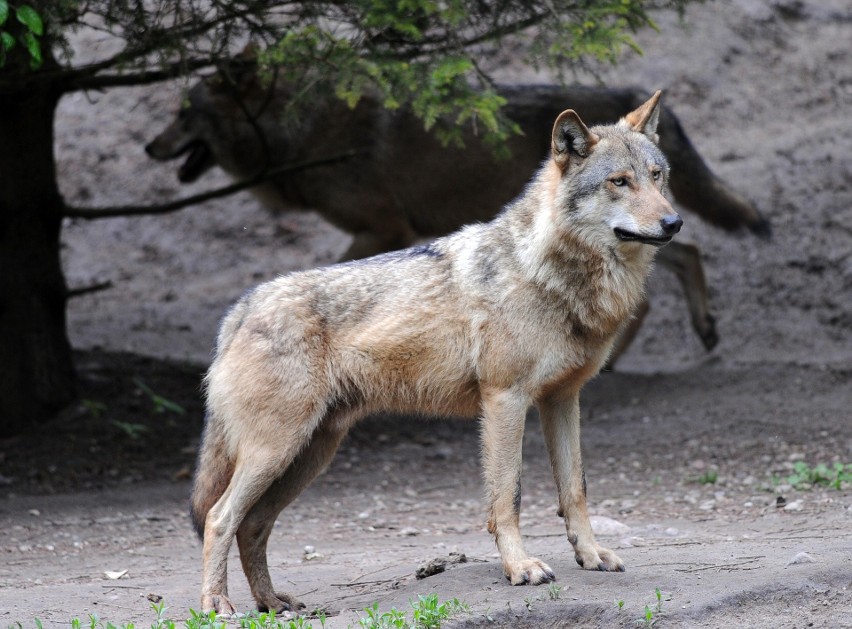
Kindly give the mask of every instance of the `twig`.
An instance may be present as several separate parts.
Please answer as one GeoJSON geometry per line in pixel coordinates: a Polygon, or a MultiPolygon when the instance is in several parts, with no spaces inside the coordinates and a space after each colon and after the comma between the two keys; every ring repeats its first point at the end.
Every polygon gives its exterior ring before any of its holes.
{"type": "Polygon", "coordinates": [[[156,215],[170,213],[212,199],[224,197],[257,185],[284,173],[290,173],[314,167],[332,164],[349,159],[367,151],[354,149],[342,153],[315,160],[282,166],[271,169],[247,180],[167,203],[156,205],[132,206],[118,206],[94,208],[67,206],[64,211],[64,216],[72,218],[80,218],[89,220],[127,216],[156,215]]]}
{"type": "Polygon", "coordinates": [[[113,287],[113,283],[110,281],[104,281],[91,285],[67,290],[66,297],[70,299],[84,295],[109,289],[113,287]]]}

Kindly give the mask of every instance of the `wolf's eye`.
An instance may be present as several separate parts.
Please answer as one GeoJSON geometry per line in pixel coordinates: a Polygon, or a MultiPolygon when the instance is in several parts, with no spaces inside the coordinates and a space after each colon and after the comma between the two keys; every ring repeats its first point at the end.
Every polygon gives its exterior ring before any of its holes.
{"type": "Polygon", "coordinates": [[[612,184],[618,187],[621,187],[627,185],[627,181],[626,177],[618,177],[610,179],[610,180],[612,184]]]}
{"type": "Polygon", "coordinates": [[[660,179],[662,175],[662,171],[658,169],[656,169],[652,172],[652,176],[654,180],[655,181],[661,180],[660,179]]]}

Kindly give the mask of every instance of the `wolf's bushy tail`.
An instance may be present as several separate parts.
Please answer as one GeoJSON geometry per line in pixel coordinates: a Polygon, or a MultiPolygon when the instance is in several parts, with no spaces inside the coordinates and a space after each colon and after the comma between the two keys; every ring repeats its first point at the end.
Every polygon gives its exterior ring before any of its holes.
{"type": "Polygon", "coordinates": [[[198,458],[191,498],[190,515],[195,529],[199,537],[203,540],[205,524],[208,513],[224,493],[234,472],[234,462],[228,454],[225,444],[224,436],[220,426],[213,416],[208,414],[205,423],[204,432],[198,458]]]}

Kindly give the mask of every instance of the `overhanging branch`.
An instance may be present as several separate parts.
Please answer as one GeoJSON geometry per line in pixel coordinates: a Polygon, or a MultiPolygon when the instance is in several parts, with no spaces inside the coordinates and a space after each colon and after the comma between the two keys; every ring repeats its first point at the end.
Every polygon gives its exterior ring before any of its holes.
{"type": "Polygon", "coordinates": [[[93,208],[66,206],[64,212],[64,217],[91,220],[106,218],[168,214],[212,199],[225,197],[255,186],[282,174],[296,172],[310,168],[332,164],[349,159],[367,151],[354,149],[342,153],[315,160],[287,165],[267,170],[252,178],[226,186],[163,204],[132,206],[112,206],[93,208]]]}

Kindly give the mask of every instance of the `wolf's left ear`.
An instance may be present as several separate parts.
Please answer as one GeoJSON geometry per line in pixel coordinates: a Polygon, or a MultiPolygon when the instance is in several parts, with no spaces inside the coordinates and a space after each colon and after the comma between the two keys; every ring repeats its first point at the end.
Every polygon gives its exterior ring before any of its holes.
{"type": "Polygon", "coordinates": [[[656,132],[659,119],[661,91],[657,90],[651,98],[638,108],[625,116],[624,121],[632,130],[642,133],[654,142],[655,144],[659,142],[659,137],[656,132]]]}
{"type": "Polygon", "coordinates": [[[561,170],[566,170],[571,159],[585,159],[601,138],[589,130],[574,110],[566,110],[559,115],[554,125],[552,135],[552,157],[561,170]]]}

